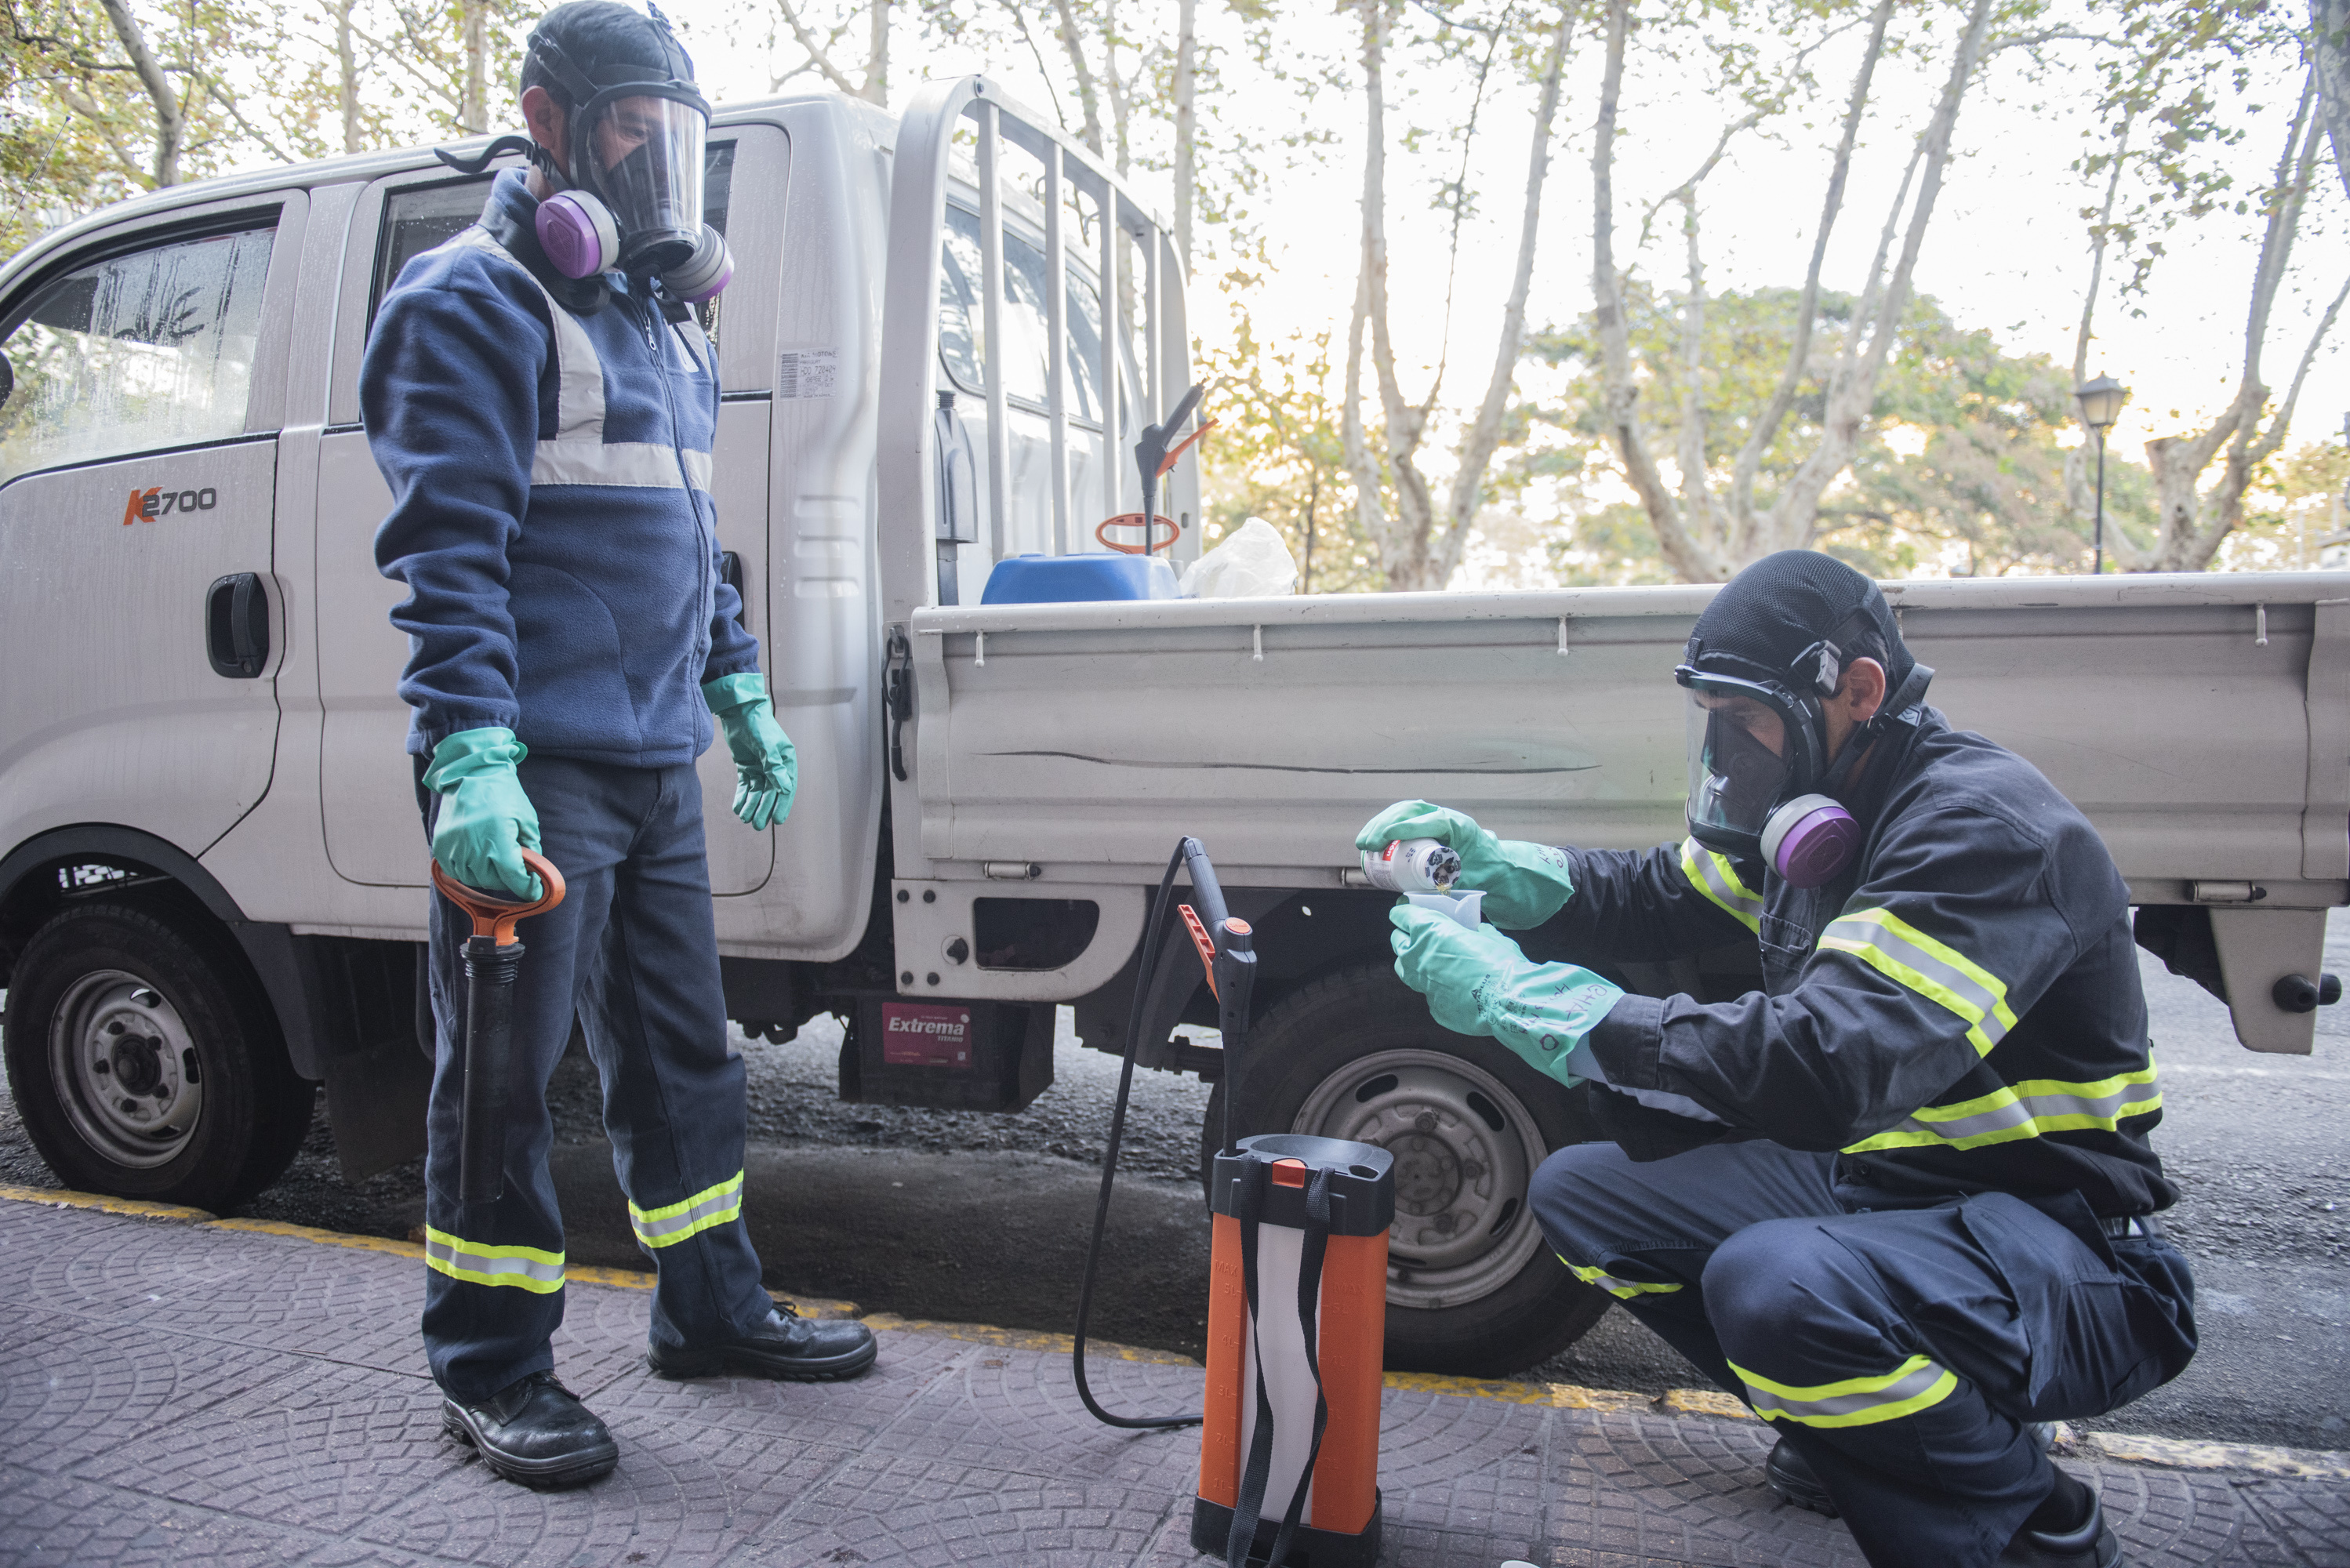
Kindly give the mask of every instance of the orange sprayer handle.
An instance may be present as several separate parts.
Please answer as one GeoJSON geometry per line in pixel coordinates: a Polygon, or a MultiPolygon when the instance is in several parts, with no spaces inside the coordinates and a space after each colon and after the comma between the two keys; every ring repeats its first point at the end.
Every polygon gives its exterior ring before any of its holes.
{"type": "Polygon", "coordinates": [[[1144,526],[1141,513],[1128,513],[1106,519],[1096,527],[1096,540],[1109,550],[1129,555],[1150,555],[1171,549],[1182,531],[1174,520],[1163,514],[1155,515],[1152,528],[1146,530],[1144,545],[1128,544],[1111,539],[1107,531],[1113,528],[1128,528],[1144,526]],[[1167,531],[1163,540],[1153,537],[1159,527],[1167,531]]]}
{"type": "Polygon", "coordinates": [[[545,890],[540,899],[520,903],[494,898],[455,880],[435,861],[431,867],[434,887],[473,920],[473,936],[491,936],[500,947],[514,943],[516,921],[556,908],[566,898],[566,880],[552,862],[526,846],[520,851],[525,865],[541,877],[545,890]]]}
{"type": "Polygon", "coordinates": [[[1162,477],[1172,470],[1184,452],[1221,423],[1221,420],[1209,420],[1204,421],[1180,443],[1166,452],[1158,470],[1162,477]]]}

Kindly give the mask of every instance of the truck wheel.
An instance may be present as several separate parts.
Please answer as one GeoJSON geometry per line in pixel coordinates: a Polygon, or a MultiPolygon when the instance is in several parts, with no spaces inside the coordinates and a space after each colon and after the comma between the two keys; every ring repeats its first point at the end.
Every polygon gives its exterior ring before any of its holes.
{"type": "Polygon", "coordinates": [[[235,952],[213,934],[152,907],[102,904],[60,913],[39,929],[16,961],[1,1044],[16,1103],[35,1147],[70,1189],[218,1210],[248,1198],[280,1174],[302,1143],[315,1099],[314,1086],[293,1073],[269,1010],[235,952]]]}
{"type": "MultiPolygon", "coordinates": [[[[1318,979],[1284,997],[1253,1025],[1235,1120],[1235,1137],[1281,1129],[1378,1144],[1396,1158],[1397,1220],[1390,1232],[1386,1350],[1388,1369],[1502,1376],[1540,1362],[1581,1336],[1603,1316],[1610,1298],[1574,1279],[1544,1242],[1525,1201],[1528,1179],[1549,1150],[1590,1136],[1565,1092],[1492,1041],[1446,1032],[1385,965],[1367,965],[1318,979]]],[[[1229,1084],[1220,1084],[1211,1099],[1202,1137],[1203,1185],[1220,1143],[1229,1084]]]]}

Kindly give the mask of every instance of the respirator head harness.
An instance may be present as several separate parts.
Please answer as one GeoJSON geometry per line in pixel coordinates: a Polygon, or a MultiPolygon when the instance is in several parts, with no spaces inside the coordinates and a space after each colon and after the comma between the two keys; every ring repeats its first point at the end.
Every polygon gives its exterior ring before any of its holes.
{"type": "Polygon", "coordinates": [[[1701,614],[1674,678],[1689,693],[1687,819],[1693,837],[1711,850],[1762,860],[1795,887],[1811,888],[1830,881],[1849,863],[1862,837],[1859,826],[1838,799],[1875,738],[1898,724],[1915,724],[1932,670],[1911,657],[1880,589],[1866,577],[1818,551],[1790,550],[1766,557],[1733,577],[1701,614]],[[1836,692],[1851,662],[1873,659],[1886,670],[1887,695],[1876,714],[1855,730],[1832,763],[1824,702],[1836,692]]]}

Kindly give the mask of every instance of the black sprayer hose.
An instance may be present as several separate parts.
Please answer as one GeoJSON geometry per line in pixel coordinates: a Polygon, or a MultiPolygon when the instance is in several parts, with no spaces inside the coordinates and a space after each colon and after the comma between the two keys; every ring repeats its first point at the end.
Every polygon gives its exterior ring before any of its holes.
{"type": "Polygon", "coordinates": [[[1112,1427],[1131,1429],[1159,1429],[1199,1424],[1204,1418],[1201,1413],[1155,1417],[1124,1417],[1108,1412],[1097,1402],[1087,1385],[1085,1357],[1087,1320],[1107,1215],[1149,989],[1156,972],[1170,909],[1174,879],[1191,841],[1180,841],[1156,893],[1140,954],[1128,1023],[1120,1077],[1115,1101],[1093,1228],[1081,1280],[1072,1355],[1076,1385],[1084,1406],[1098,1420],[1112,1427]]]}

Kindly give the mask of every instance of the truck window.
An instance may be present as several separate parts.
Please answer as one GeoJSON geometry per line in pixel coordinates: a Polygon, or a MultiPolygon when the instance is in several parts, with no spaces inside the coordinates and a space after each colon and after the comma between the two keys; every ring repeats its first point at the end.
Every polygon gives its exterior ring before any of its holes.
{"type": "MultiPolygon", "coordinates": [[[[494,175],[404,188],[392,192],[387,202],[368,317],[371,326],[375,310],[410,261],[452,239],[479,218],[494,175]]],[[[705,154],[705,221],[724,235],[734,153],[733,141],[710,144],[705,154]]],[[[703,325],[715,337],[715,300],[705,310],[703,325]]]]}
{"type": "MultiPolygon", "coordinates": [[[[963,392],[978,398],[985,393],[982,337],[984,321],[981,286],[983,270],[979,216],[950,202],[941,243],[939,344],[942,362],[951,380],[963,392]]],[[[1005,301],[1002,318],[1008,341],[1004,358],[1007,396],[1044,410],[1049,394],[1048,333],[1045,263],[1040,250],[1007,226],[1004,234],[1005,301]]],[[[1071,417],[1099,426],[1101,400],[1097,390],[1100,311],[1098,292],[1093,282],[1072,268],[1069,279],[1066,354],[1071,417]]]]}
{"type": "Polygon", "coordinates": [[[159,245],[78,268],[44,288],[5,337],[5,351],[15,377],[13,391],[0,409],[0,481],[29,471],[231,437],[243,433],[274,226],[159,245]]]}

